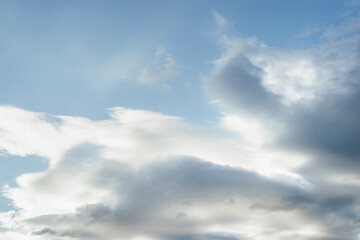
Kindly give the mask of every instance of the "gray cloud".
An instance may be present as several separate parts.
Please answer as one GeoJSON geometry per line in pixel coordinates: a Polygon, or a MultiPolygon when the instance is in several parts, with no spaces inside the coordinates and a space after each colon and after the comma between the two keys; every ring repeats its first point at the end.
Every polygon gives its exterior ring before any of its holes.
{"type": "MultiPolygon", "coordinates": [[[[281,193],[276,201],[259,201],[255,197],[249,207],[252,213],[265,213],[273,215],[279,229],[288,227],[280,219],[281,214],[296,213],[298,219],[305,220],[297,225],[304,233],[291,235],[291,239],[357,239],[360,232],[358,217],[359,201],[360,135],[360,90],[359,79],[360,65],[359,36],[351,32],[339,40],[330,40],[311,49],[288,50],[268,47],[256,40],[224,37],[223,42],[227,50],[220,59],[215,62],[215,71],[203,81],[210,96],[223,110],[224,118],[235,116],[246,121],[258,123],[268,131],[260,138],[264,138],[258,151],[272,149],[276,151],[289,153],[287,161],[296,161],[296,156],[302,156],[306,160],[291,170],[302,176],[311,183],[311,191],[294,193],[291,189],[281,193]],[[312,222],[324,236],[306,235],[305,232],[309,230],[304,222],[312,222]]],[[[229,126],[242,134],[250,134],[242,128],[236,128],[236,122],[229,122],[229,126]]],[[[269,239],[278,239],[270,229],[268,233],[269,239]]]]}
{"type": "Polygon", "coordinates": [[[250,62],[248,58],[241,54],[239,54],[227,60],[223,67],[217,72],[213,78],[208,79],[205,86],[211,94],[220,97],[221,100],[226,102],[226,106],[229,106],[233,110],[263,116],[263,117],[276,116],[281,109],[280,98],[266,89],[262,84],[262,80],[263,71],[250,62]]]}
{"type": "MultiPolygon", "coordinates": [[[[265,126],[274,126],[275,130],[271,133],[274,140],[268,143],[273,146],[307,152],[311,154],[319,155],[323,162],[327,158],[344,162],[351,169],[353,163],[359,162],[360,144],[360,110],[359,106],[360,98],[360,88],[358,82],[360,68],[359,47],[359,40],[355,38],[351,40],[342,40],[335,49],[330,48],[336,43],[328,43],[328,47],[321,46],[314,50],[303,50],[303,56],[304,60],[285,63],[279,60],[278,54],[286,55],[277,50],[269,55],[268,51],[274,51],[242,40],[238,43],[240,50],[233,46],[233,53],[229,53],[222,58],[217,70],[214,74],[205,81],[205,86],[210,94],[228,113],[237,114],[243,118],[255,119],[265,126]],[[309,84],[315,85],[317,81],[324,81],[320,86],[316,86],[317,90],[312,93],[312,97],[302,96],[296,101],[287,99],[288,95],[283,95],[278,89],[283,88],[282,92],[292,91],[291,86],[286,86],[288,81],[295,85],[312,79],[309,84]],[[312,64],[312,70],[308,73],[306,69],[299,69],[299,65],[307,61],[312,64]],[[346,63],[352,60],[348,66],[340,66],[339,59],[346,63]],[[283,69],[290,74],[279,73],[272,69],[283,69]],[[313,56],[310,54],[317,54],[319,50],[326,52],[319,56],[313,56]],[[306,80],[306,74],[311,74],[306,80]],[[354,51],[348,52],[351,47],[354,51]],[[320,79],[320,73],[324,76],[320,79]],[[279,77],[274,80],[274,76],[279,77]]],[[[301,52],[297,51],[297,55],[301,56],[301,52]]],[[[296,90],[293,95],[297,94],[296,90]]]]}
{"type": "Polygon", "coordinates": [[[330,95],[325,96],[320,100],[309,106],[302,106],[294,107],[294,112],[286,121],[287,128],[286,135],[280,140],[290,146],[303,147],[316,151],[320,151],[325,153],[339,155],[344,159],[355,160],[359,157],[360,149],[360,109],[358,105],[360,98],[359,90],[358,86],[354,86],[353,92],[346,95],[330,95]]]}

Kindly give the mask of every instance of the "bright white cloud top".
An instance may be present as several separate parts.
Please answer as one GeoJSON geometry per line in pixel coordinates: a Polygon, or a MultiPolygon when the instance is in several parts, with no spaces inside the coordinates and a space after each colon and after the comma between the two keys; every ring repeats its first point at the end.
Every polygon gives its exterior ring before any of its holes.
{"type": "MultiPolygon", "coordinates": [[[[141,7],[159,13],[156,7],[161,7],[169,12],[157,14],[144,13],[136,18],[125,14],[127,11],[139,14],[131,3],[129,6],[109,1],[108,3],[93,3],[79,12],[79,18],[94,23],[95,39],[102,32],[99,27],[105,22],[114,27],[130,30],[121,20],[133,21],[130,25],[135,30],[141,30],[145,39],[141,41],[135,33],[118,39],[129,39],[121,43],[132,47],[122,48],[123,53],[108,51],[105,47],[95,53],[86,48],[85,38],[91,33],[85,31],[87,25],[74,19],[71,10],[54,11],[75,21],[73,26],[86,32],[80,32],[77,37],[85,43],[83,49],[77,47],[77,39],[60,46],[74,49],[74,57],[81,59],[86,55],[98,56],[82,65],[72,74],[81,81],[70,83],[64,80],[63,85],[73,84],[74,93],[68,88],[69,96],[59,87],[57,90],[60,97],[58,104],[37,106],[28,96],[18,95],[18,102],[11,97],[16,93],[11,91],[13,85],[1,82],[11,93],[4,97],[0,106],[0,161],[7,161],[8,166],[16,164],[15,156],[30,160],[31,155],[43,158],[48,167],[30,172],[23,168],[22,174],[16,174],[16,184],[12,184],[9,177],[1,182],[3,197],[10,201],[10,209],[5,209],[0,201],[0,238],[5,240],[354,240],[360,238],[360,171],[359,4],[355,0],[333,6],[340,21],[325,26],[304,26],[291,36],[302,44],[287,46],[267,43],[277,31],[264,38],[240,36],[236,30],[239,19],[233,20],[220,13],[222,10],[231,16],[232,9],[253,9],[255,5],[230,1],[226,8],[218,2],[187,3],[154,3],[154,5],[141,7]],[[201,49],[207,43],[197,35],[191,35],[188,29],[195,28],[199,32],[211,25],[207,41],[217,42],[201,49]],[[98,8],[110,13],[97,22],[87,15],[98,8]],[[179,43],[168,37],[175,32],[164,21],[168,19],[171,24],[178,23],[179,43]],[[124,19],[115,17],[112,9],[126,8],[124,19]],[[206,4],[207,15],[192,15],[192,12],[206,4]],[[203,50],[213,49],[214,58],[208,59],[203,50]],[[174,17],[174,13],[182,9],[188,15],[174,17]],[[178,22],[189,21],[194,23],[185,27],[178,22]],[[145,19],[146,14],[154,15],[154,20],[145,19]],[[186,47],[196,46],[195,50],[183,51],[186,47]],[[106,105],[107,117],[100,115],[106,105]],[[208,103],[201,102],[206,95],[208,103]],[[208,66],[196,62],[206,61],[208,66]],[[81,70],[86,64],[88,72],[81,70]],[[310,43],[298,39],[309,39],[310,43]],[[87,104],[81,104],[81,97],[87,104]],[[205,21],[201,24],[193,20],[205,21]]],[[[4,3],[5,19],[10,26],[20,13],[34,7],[25,3],[4,3]]],[[[29,75],[31,91],[38,92],[42,103],[47,100],[42,94],[58,94],[49,90],[39,71],[32,72],[40,78],[37,80],[29,75]]],[[[20,90],[25,83],[15,77],[17,73],[4,68],[2,77],[13,77],[20,90]]],[[[111,37],[119,37],[110,33],[100,40],[111,43],[111,37]]],[[[12,49],[4,53],[7,57],[19,58],[12,49]]],[[[65,30],[71,29],[67,23],[56,27],[65,30]]],[[[67,75],[67,68],[52,71],[67,75]]],[[[19,63],[22,74],[31,73],[19,63]]],[[[274,8],[282,6],[290,9],[290,5],[277,3],[274,8]]],[[[42,25],[37,29],[42,35],[46,28],[42,25]]],[[[65,2],[76,10],[77,4],[65,2]]],[[[277,14],[284,14],[274,9],[274,22],[277,14]]],[[[62,86],[56,78],[53,86],[62,86]]],[[[7,27],[0,28],[0,32],[7,32],[7,27]]],[[[298,6],[310,6],[305,1],[298,6]]],[[[53,3],[40,6],[54,7],[53,3]]]]}

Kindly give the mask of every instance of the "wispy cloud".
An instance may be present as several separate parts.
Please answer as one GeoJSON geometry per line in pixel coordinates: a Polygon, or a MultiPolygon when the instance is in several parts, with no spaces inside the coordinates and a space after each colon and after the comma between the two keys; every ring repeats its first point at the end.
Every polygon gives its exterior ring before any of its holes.
{"type": "Polygon", "coordinates": [[[214,10],[213,13],[213,17],[217,27],[217,29],[219,33],[226,29],[229,25],[229,23],[226,18],[224,18],[221,14],[214,10]]]}
{"type": "Polygon", "coordinates": [[[140,74],[138,77],[138,82],[144,84],[159,84],[165,86],[167,81],[174,77],[180,72],[181,68],[180,64],[167,52],[165,48],[159,47],[156,52],[152,63],[147,66],[141,70],[140,74]]]}
{"type": "Polygon", "coordinates": [[[308,29],[301,32],[295,35],[295,37],[300,38],[307,38],[311,36],[315,33],[319,32],[319,29],[313,28],[315,29],[308,29]]]}

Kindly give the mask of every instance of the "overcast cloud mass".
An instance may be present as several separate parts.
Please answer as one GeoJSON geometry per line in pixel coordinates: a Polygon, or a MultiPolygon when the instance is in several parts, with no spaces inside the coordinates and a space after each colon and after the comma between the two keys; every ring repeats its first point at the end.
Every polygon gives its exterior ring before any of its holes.
{"type": "Polygon", "coordinates": [[[0,225],[0,240],[7,240],[327,240],[360,240],[360,2],[354,1],[319,1],[314,11],[307,10],[313,3],[307,1],[290,3],[285,1],[258,1],[254,4],[234,1],[164,2],[160,1],[131,3],[127,1],[52,2],[36,1],[31,3],[23,1],[0,1],[0,44],[2,51],[0,81],[3,90],[0,102],[0,156],[8,176],[1,178],[0,225]],[[41,159],[45,167],[33,163],[36,171],[26,169],[15,157],[30,161],[35,156],[41,159]],[[310,16],[313,22],[299,24],[299,20],[310,16]],[[236,17],[239,10],[244,8],[243,17],[236,17]],[[21,173],[11,172],[13,164],[21,173]]]}

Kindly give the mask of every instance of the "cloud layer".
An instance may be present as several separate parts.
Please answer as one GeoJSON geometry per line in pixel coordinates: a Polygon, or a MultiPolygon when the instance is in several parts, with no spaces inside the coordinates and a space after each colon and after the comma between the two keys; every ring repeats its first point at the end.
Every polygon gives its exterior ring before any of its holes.
{"type": "MultiPolygon", "coordinates": [[[[49,158],[49,168],[43,172],[24,174],[17,179],[18,187],[3,187],[4,195],[11,199],[16,210],[1,214],[2,226],[10,229],[2,234],[3,239],[106,239],[112,240],[120,237],[130,239],[262,239],[270,237],[274,239],[352,239],[357,234],[358,216],[357,210],[358,200],[358,186],[337,183],[338,190],[333,189],[334,185],[327,182],[313,181],[310,186],[303,183],[303,179],[286,168],[270,173],[262,171],[260,162],[253,164],[253,170],[241,168],[251,162],[250,153],[242,155],[245,150],[235,145],[246,141],[236,137],[222,136],[203,132],[175,117],[144,111],[120,108],[113,109],[109,120],[97,121],[76,117],[53,116],[25,111],[20,109],[5,106],[1,108],[3,120],[0,129],[6,133],[2,145],[3,150],[16,155],[35,154],[49,158]],[[40,148],[47,142],[53,148],[40,148]],[[10,128],[12,124],[25,129],[10,128]]],[[[267,158],[261,163],[266,164],[267,158]]]]}

